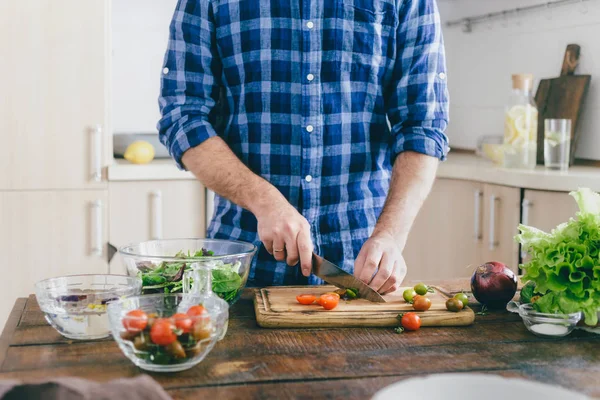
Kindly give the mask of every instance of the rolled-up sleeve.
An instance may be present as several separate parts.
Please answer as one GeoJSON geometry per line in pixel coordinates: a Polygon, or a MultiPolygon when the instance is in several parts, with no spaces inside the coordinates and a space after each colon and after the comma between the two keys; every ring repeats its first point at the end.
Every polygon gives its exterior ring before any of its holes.
{"type": "Polygon", "coordinates": [[[387,107],[388,117],[394,139],[393,150],[395,156],[404,151],[414,151],[444,160],[449,150],[448,139],[445,133],[449,119],[449,97],[447,83],[445,53],[439,13],[435,0],[401,0],[398,6],[398,22],[396,44],[396,59],[392,72],[387,107]]]}
{"type": "Polygon", "coordinates": [[[210,0],[179,0],[171,22],[168,46],[164,59],[161,80],[161,90],[159,98],[161,117],[157,125],[160,140],[166,147],[180,169],[185,169],[181,161],[182,156],[189,149],[195,147],[216,134],[209,117],[218,97],[220,83],[219,79],[222,68],[217,54],[214,21],[210,0]]]}

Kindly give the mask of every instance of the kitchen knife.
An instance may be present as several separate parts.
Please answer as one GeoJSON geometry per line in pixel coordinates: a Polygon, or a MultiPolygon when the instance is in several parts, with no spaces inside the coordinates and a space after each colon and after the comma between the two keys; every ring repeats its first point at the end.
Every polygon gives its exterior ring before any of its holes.
{"type": "Polygon", "coordinates": [[[332,263],[313,253],[313,258],[312,262],[314,274],[328,283],[343,289],[358,289],[360,297],[373,302],[387,302],[381,295],[359,279],[341,269],[332,263]]]}

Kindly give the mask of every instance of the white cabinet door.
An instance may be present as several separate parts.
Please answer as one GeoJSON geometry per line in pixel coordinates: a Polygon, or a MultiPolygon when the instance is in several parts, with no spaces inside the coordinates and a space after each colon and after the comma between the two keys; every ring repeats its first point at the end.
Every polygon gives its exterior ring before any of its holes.
{"type": "Polygon", "coordinates": [[[107,232],[107,191],[30,191],[24,192],[12,191],[0,192],[0,250],[3,276],[1,293],[0,322],[3,326],[16,297],[25,297],[34,292],[34,283],[42,279],[68,274],[95,273],[108,273],[108,266],[106,254],[107,232]]]}
{"type": "Polygon", "coordinates": [[[480,252],[482,240],[483,220],[483,185],[475,182],[450,179],[437,179],[430,194],[419,213],[411,230],[404,254],[408,269],[406,281],[411,280],[433,280],[468,277],[472,274],[473,267],[480,262],[480,252]]]}
{"type": "Polygon", "coordinates": [[[498,261],[504,263],[515,272],[518,272],[519,252],[518,254],[519,247],[514,238],[518,233],[518,226],[520,219],[520,189],[510,187],[487,184],[484,187],[484,220],[483,239],[480,263],[491,261],[498,261]]]}
{"type": "Polygon", "coordinates": [[[55,0],[0,1],[0,46],[2,50],[0,68],[0,128],[2,138],[0,154],[0,189],[89,189],[106,187],[101,168],[110,145],[107,130],[106,106],[107,36],[108,1],[55,0]],[[98,123],[103,133],[95,133],[98,123]],[[100,172],[99,181],[93,178],[100,172]]]}
{"type": "MultiPolygon", "coordinates": [[[[206,235],[205,212],[205,189],[198,181],[190,180],[188,181],[161,181],[111,182],[109,187],[110,207],[110,227],[109,242],[117,248],[133,242],[164,238],[202,238],[206,235]]],[[[123,265],[118,255],[111,264],[111,273],[126,273],[123,265]]]]}
{"type": "MultiPolygon", "coordinates": [[[[561,223],[567,222],[570,218],[574,218],[578,208],[575,199],[566,192],[556,192],[532,190],[525,190],[522,205],[522,223],[549,232],[561,223]]],[[[529,259],[526,253],[522,253],[522,257],[525,262],[529,259]]]]}

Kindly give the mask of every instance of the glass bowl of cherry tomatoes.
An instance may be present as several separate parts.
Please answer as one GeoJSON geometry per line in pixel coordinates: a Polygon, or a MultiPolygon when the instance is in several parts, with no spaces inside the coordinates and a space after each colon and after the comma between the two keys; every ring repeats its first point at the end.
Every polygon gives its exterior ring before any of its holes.
{"type": "Polygon", "coordinates": [[[174,372],[186,370],[200,363],[224,334],[228,323],[229,309],[227,302],[216,296],[207,296],[179,293],[181,294],[157,294],[128,297],[108,304],[108,313],[112,335],[122,351],[134,364],[142,369],[155,372],[174,372]]]}

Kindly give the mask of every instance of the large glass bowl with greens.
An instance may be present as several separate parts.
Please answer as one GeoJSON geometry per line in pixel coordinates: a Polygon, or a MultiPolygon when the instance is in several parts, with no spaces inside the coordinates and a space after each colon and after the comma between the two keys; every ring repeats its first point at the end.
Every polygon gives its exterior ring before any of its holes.
{"type": "Polygon", "coordinates": [[[256,251],[256,246],[248,242],[214,239],[159,239],[133,244],[120,248],[119,252],[123,259],[128,275],[141,277],[142,283],[142,294],[165,293],[183,293],[183,275],[185,271],[199,268],[210,269],[212,273],[212,292],[232,306],[238,299],[242,290],[246,285],[253,257],[256,251]]]}

